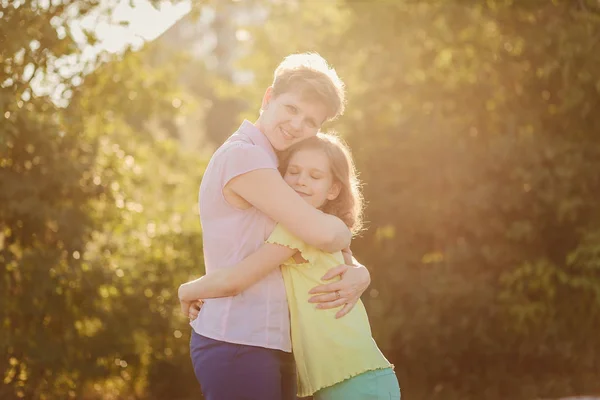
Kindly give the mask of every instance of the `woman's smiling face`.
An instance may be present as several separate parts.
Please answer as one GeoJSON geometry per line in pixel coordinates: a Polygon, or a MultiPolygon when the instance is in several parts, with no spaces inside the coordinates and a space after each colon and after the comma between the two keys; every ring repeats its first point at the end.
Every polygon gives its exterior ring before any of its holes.
{"type": "Polygon", "coordinates": [[[304,97],[302,93],[297,91],[290,91],[273,97],[272,88],[268,88],[263,101],[263,110],[259,118],[256,123],[256,125],[268,139],[273,147],[277,151],[282,151],[287,149],[294,144],[316,135],[320,127],[327,117],[327,108],[320,102],[304,97]]]}
{"type": "Polygon", "coordinates": [[[290,157],[284,176],[284,180],[304,199],[310,204],[316,208],[320,208],[329,200],[333,200],[338,196],[340,189],[340,185],[334,181],[329,160],[325,152],[320,149],[306,148],[295,151],[290,157]]]}

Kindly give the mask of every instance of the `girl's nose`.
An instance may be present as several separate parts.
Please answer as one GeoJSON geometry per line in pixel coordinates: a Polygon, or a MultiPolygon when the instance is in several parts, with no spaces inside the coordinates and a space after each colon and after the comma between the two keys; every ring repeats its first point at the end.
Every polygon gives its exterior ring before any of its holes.
{"type": "Polygon", "coordinates": [[[298,177],[298,182],[297,180],[298,185],[302,186],[306,186],[306,177],[304,173],[300,173],[298,177]]]}

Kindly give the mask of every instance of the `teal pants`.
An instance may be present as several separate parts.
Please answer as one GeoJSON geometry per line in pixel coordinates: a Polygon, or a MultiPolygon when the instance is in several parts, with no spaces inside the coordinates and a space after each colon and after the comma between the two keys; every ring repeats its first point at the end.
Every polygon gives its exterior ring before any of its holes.
{"type": "Polygon", "coordinates": [[[401,396],[398,380],[392,368],[368,371],[329,387],[322,389],[314,394],[314,400],[400,400],[401,396]]]}

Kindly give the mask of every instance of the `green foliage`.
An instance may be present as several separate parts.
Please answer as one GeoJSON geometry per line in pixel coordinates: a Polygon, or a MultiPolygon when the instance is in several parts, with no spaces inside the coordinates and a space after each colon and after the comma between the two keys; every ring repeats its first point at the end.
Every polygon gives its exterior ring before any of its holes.
{"type": "MultiPolygon", "coordinates": [[[[177,315],[176,285],[201,271],[201,236],[196,209],[197,189],[205,163],[170,139],[156,138],[149,134],[149,122],[175,118],[183,112],[182,101],[187,100],[176,85],[177,66],[152,67],[148,61],[154,49],[151,45],[145,51],[103,58],[104,62],[78,86],[85,71],[83,64],[66,74],[56,69],[58,59],[84,60],[69,30],[70,18],[81,18],[89,13],[101,11],[99,2],[73,1],[43,6],[34,1],[23,6],[3,5],[0,32],[2,40],[0,157],[0,318],[2,329],[0,340],[0,397],[4,399],[29,398],[50,399],[83,398],[184,397],[197,390],[192,371],[173,366],[187,364],[186,323],[177,315]],[[55,98],[34,92],[37,77],[62,81],[62,92],[55,98]],[[167,387],[155,377],[171,374],[167,387]],[[10,33],[16,29],[22,32],[16,36],[10,33]]],[[[117,4],[103,2],[105,15],[117,4]]],[[[93,34],[87,33],[88,42],[94,42],[93,34]]]]}
{"type": "Polygon", "coordinates": [[[186,398],[198,391],[188,359],[186,322],[177,315],[176,286],[201,270],[201,236],[195,202],[205,161],[173,140],[173,121],[206,106],[205,136],[217,143],[243,117],[254,118],[277,63],[290,52],[318,51],[335,66],[348,87],[347,114],[327,127],[337,129],[351,143],[365,187],[369,228],[353,245],[354,252],[371,271],[373,282],[365,297],[375,338],[395,365],[406,399],[524,399],[599,392],[600,356],[600,216],[597,199],[600,192],[600,117],[593,111],[600,109],[600,7],[597,1],[361,1],[255,2],[206,3],[227,17],[256,6],[268,12],[265,23],[234,26],[249,30],[253,39],[228,50],[225,40],[216,47],[217,56],[246,54],[235,66],[255,73],[252,85],[232,85],[231,76],[217,75],[180,49],[148,45],[142,51],[85,61],[93,66],[59,72],[56,61],[68,56],[85,64],[66,19],[57,18],[67,7],[78,7],[77,17],[98,10],[98,1],[70,1],[44,8],[32,2],[18,8],[2,5],[0,90],[0,353],[0,398],[186,398]],[[52,98],[32,91],[33,80],[42,73],[63,83],[52,98]],[[154,127],[166,127],[169,135],[156,135],[154,127]]]}

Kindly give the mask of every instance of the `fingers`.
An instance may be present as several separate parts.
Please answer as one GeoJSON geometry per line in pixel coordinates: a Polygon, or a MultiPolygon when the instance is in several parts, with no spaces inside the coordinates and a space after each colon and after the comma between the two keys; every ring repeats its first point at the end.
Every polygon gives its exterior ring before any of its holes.
{"type": "Polygon", "coordinates": [[[191,308],[192,308],[197,311],[201,311],[200,310],[205,302],[202,300],[198,300],[194,302],[193,302],[191,306],[191,308]]]}
{"type": "Polygon", "coordinates": [[[191,320],[193,320],[197,318],[199,314],[199,309],[197,309],[193,307],[192,306],[189,310],[188,317],[191,320]]]}
{"type": "Polygon", "coordinates": [[[343,308],[336,313],[336,319],[340,318],[344,316],[350,312],[354,307],[356,304],[358,300],[359,299],[356,299],[345,304],[343,308]]]}
{"type": "Polygon", "coordinates": [[[191,321],[197,318],[204,302],[202,300],[198,300],[193,302],[183,301],[180,300],[180,307],[182,314],[186,317],[191,321]]]}
{"type": "Polygon", "coordinates": [[[340,281],[338,281],[333,283],[322,285],[317,286],[313,288],[309,291],[309,294],[326,293],[334,292],[338,290],[342,290],[344,286],[344,284],[340,281]]]}
{"type": "Polygon", "coordinates": [[[341,264],[328,270],[326,274],[320,279],[324,280],[328,280],[332,279],[337,276],[342,275],[350,268],[350,266],[343,264],[341,264]]]}
{"type": "Polygon", "coordinates": [[[340,298],[344,298],[348,299],[349,296],[345,296],[343,291],[341,291],[338,289],[334,289],[332,290],[328,290],[318,291],[320,294],[310,297],[309,300],[310,303],[318,303],[329,302],[340,299],[340,298]]]}
{"type": "Polygon", "coordinates": [[[333,291],[335,292],[321,294],[309,298],[309,302],[314,303],[318,303],[316,307],[318,309],[330,309],[342,307],[335,315],[336,320],[348,314],[354,307],[358,301],[359,296],[353,295],[344,295],[338,290],[333,291]]]}
{"type": "Polygon", "coordinates": [[[204,302],[202,300],[198,300],[191,304],[191,305],[188,312],[188,316],[190,320],[193,320],[197,318],[204,302]]]}
{"type": "Polygon", "coordinates": [[[328,302],[320,303],[315,307],[318,309],[328,309],[337,308],[345,304],[349,300],[342,298],[336,300],[328,302]]]}

